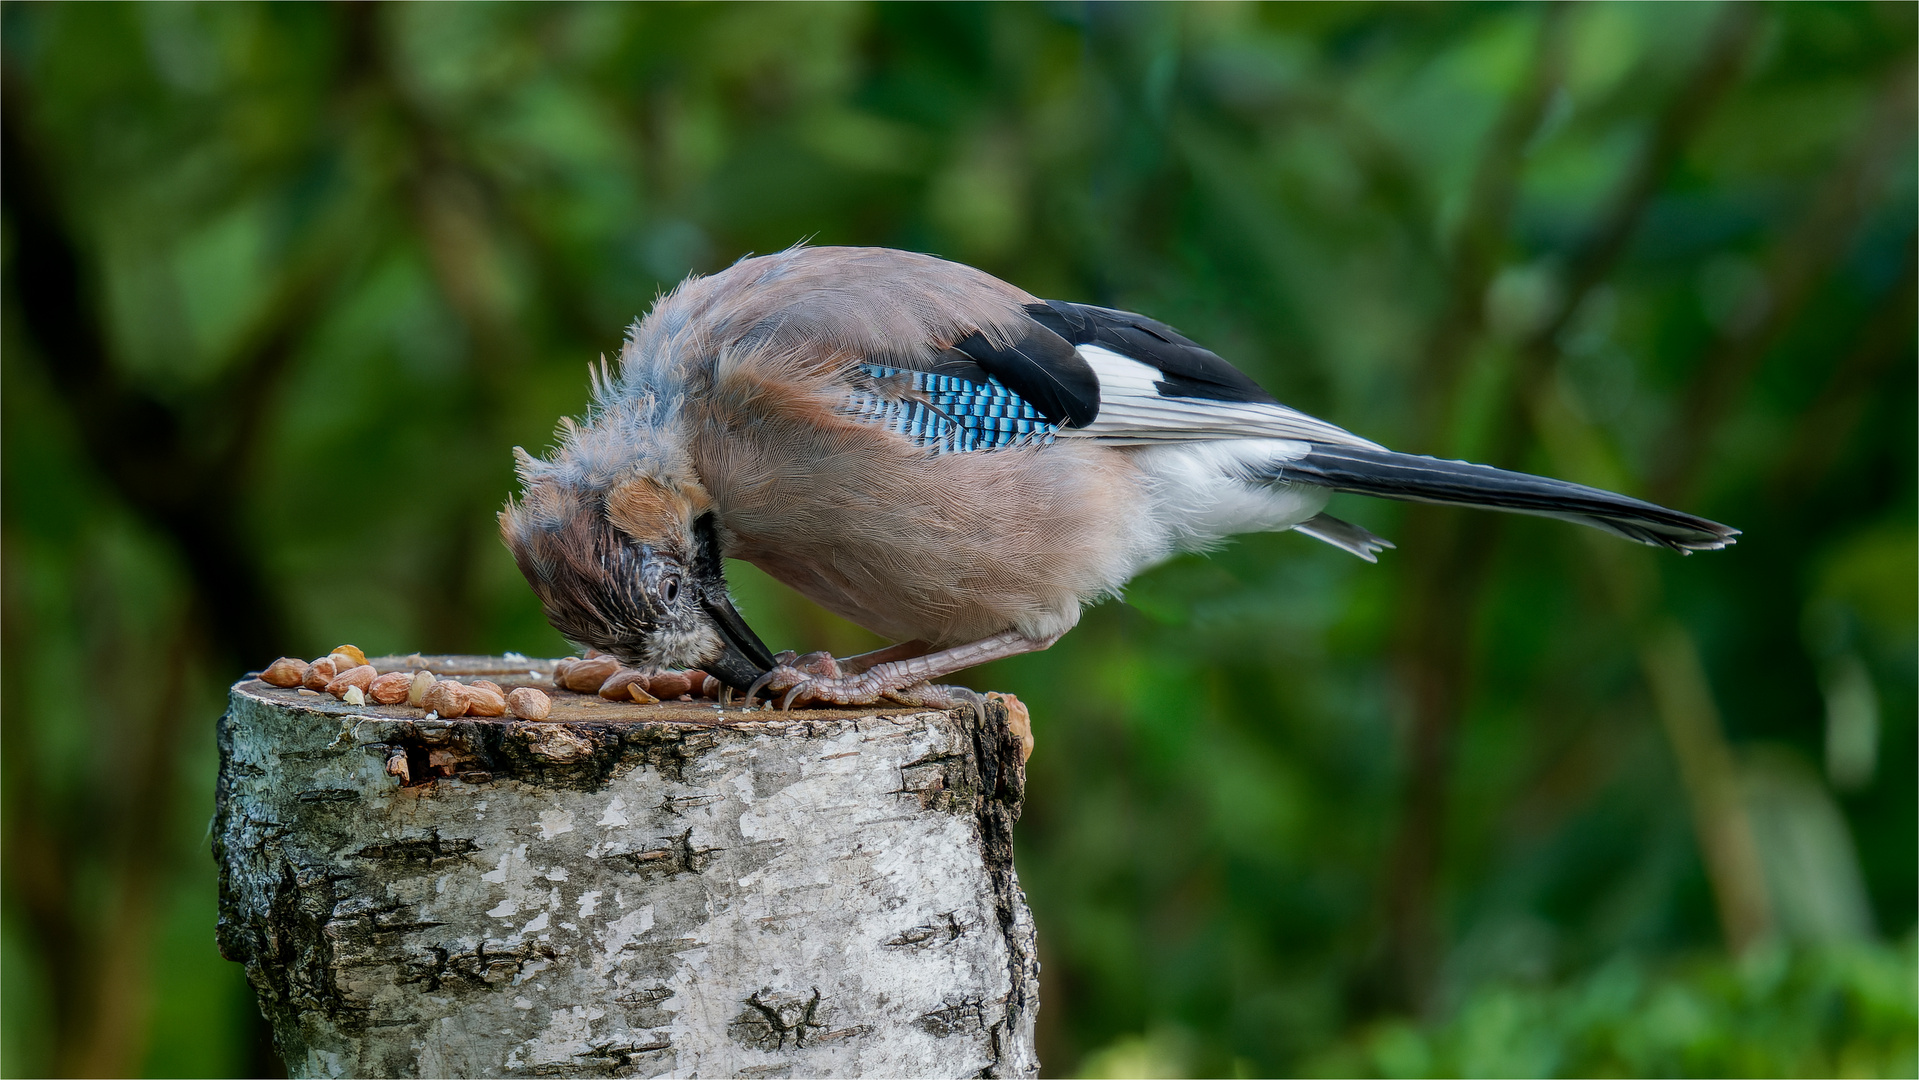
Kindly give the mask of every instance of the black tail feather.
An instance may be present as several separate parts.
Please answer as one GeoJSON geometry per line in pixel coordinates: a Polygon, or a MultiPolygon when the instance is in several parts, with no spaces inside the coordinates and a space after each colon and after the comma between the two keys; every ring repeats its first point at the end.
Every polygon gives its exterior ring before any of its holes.
{"type": "Polygon", "coordinates": [[[1734,543],[1739,531],[1712,521],[1592,487],[1470,463],[1353,447],[1315,444],[1304,458],[1274,463],[1260,470],[1257,478],[1271,482],[1297,482],[1377,497],[1494,509],[1559,518],[1585,524],[1639,542],[1683,552],[1720,549],[1734,543]]]}

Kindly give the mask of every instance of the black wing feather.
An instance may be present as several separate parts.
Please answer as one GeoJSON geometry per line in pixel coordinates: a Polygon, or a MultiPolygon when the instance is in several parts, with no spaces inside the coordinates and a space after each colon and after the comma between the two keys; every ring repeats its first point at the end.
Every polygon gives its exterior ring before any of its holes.
{"type": "Polygon", "coordinates": [[[1165,324],[1134,313],[1061,301],[1048,301],[1024,307],[1029,317],[1073,345],[1096,345],[1159,369],[1164,377],[1155,385],[1162,396],[1195,398],[1233,402],[1277,403],[1275,398],[1231,364],[1165,324]]]}
{"type": "Polygon", "coordinates": [[[1092,423],[1099,411],[1100,387],[1096,373],[1065,339],[1036,321],[1028,333],[1005,346],[998,346],[977,331],[955,343],[949,353],[956,350],[1038,410],[1047,420],[1070,427],[1084,427],[1092,423]]]}

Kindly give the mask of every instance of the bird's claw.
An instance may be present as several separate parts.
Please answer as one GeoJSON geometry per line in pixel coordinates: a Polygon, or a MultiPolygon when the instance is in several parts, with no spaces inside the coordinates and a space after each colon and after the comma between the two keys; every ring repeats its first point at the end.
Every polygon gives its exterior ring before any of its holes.
{"type": "Polygon", "coordinates": [[[767,687],[784,673],[789,670],[782,665],[778,665],[761,674],[745,691],[744,700],[746,707],[750,709],[758,693],[767,687]]]}
{"type": "Polygon", "coordinates": [[[778,695],[786,693],[778,708],[783,711],[791,708],[794,701],[818,683],[837,683],[842,681],[830,675],[822,679],[815,674],[821,666],[814,662],[800,667],[789,660],[774,667],[761,675],[748,689],[744,698],[749,709],[758,695],[764,690],[769,707],[778,695]]]}
{"type": "Polygon", "coordinates": [[[971,708],[977,720],[984,717],[984,698],[966,687],[933,684],[922,681],[903,686],[890,686],[870,673],[845,675],[838,661],[821,651],[798,656],[788,651],[776,657],[777,665],[760,676],[745,693],[748,708],[763,690],[766,694],[767,707],[785,711],[810,705],[831,706],[873,705],[884,701],[925,708],[948,709],[963,706],[971,708]]]}
{"type": "MultiPolygon", "coordinates": [[[[850,688],[853,681],[843,677],[838,661],[827,652],[813,652],[801,656],[789,650],[776,655],[776,665],[760,676],[746,691],[745,700],[749,707],[762,690],[767,692],[769,706],[774,696],[785,690],[786,696],[778,708],[785,712],[816,683],[842,684],[850,688]]],[[[837,695],[819,699],[834,704],[864,704],[874,700],[842,700],[837,695]]]]}

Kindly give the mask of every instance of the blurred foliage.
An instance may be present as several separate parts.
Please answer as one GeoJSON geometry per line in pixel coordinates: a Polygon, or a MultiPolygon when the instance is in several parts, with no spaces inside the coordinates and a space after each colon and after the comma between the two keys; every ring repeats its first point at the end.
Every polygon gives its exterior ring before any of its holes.
{"type": "Polygon", "coordinates": [[[1402,1023],[1381,1023],[1361,1036],[1356,1057],[1343,1047],[1308,1065],[1308,1072],[1324,1075],[1507,1077],[1552,1076],[1757,1076],[1783,1072],[1806,1076],[1910,1075],[1919,1068],[1911,1032],[1919,975],[1910,939],[1896,950],[1849,946],[1806,949],[1796,954],[1778,945],[1759,948],[1735,965],[1722,960],[1695,961],[1672,972],[1651,971],[1631,958],[1616,958],[1576,981],[1545,993],[1519,986],[1491,985],[1475,988],[1447,1022],[1427,1031],[1402,1023]]]}
{"type": "MultiPolygon", "coordinates": [[[[1494,981],[1475,987],[1443,1023],[1423,1026],[1395,1018],[1365,1026],[1301,1063],[1302,1075],[1335,1077],[1758,1076],[1786,1073],[1807,1076],[1906,1076],[1916,1071],[1911,1021],[1919,991],[1919,967],[1911,940],[1896,949],[1850,945],[1792,949],[1773,942],[1733,964],[1720,956],[1656,965],[1629,954],[1612,958],[1590,973],[1553,989],[1494,981]]],[[[1195,1075],[1200,1043],[1189,1033],[1175,1027],[1120,1040],[1089,1058],[1079,1075],[1086,1077],[1175,1077],[1195,1075]]],[[[1253,1062],[1236,1059],[1230,1075],[1259,1075],[1253,1062]]]]}
{"type": "MultiPolygon", "coordinates": [[[[585,365],[678,278],[800,241],[895,245],[968,261],[1040,295],[1131,308],[1171,322],[1241,365],[1284,400],[1400,449],[1490,460],[1666,499],[1747,531],[1733,550],[1681,560],[1557,523],[1344,500],[1335,509],[1401,544],[1376,567],[1292,536],[1259,536],[1155,570],[1053,649],[968,676],[1032,703],[1038,735],[1019,861],[1043,943],[1042,1057],[1052,1074],[1906,1074],[1915,1068],[1913,925],[1919,904],[1914,302],[1914,9],[1910,4],[1681,5],[6,5],[0,9],[5,111],[4,493],[4,908],[0,1069],[7,1074],[236,1075],[273,1068],[245,982],[212,948],[212,718],[241,670],[351,640],[373,651],[561,651],[492,531],[516,444],[544,448],[555,419],[585,405],[585,365]]],[[[857,649],[873,639],[736,565],[741,605],[775,647],[857,649]]]]}

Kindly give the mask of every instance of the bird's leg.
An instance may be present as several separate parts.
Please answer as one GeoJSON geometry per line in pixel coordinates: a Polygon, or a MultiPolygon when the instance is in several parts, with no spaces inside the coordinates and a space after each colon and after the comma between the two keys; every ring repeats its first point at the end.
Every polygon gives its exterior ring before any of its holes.
{"type": "Polygon", "coordinates": [[[932,651],[932,646],[927,642],[915,639],[853,656],[837,659],[823,651],[808,653],[786,661],[792,667],[815,677],[835,678],[860,674],[881,663],[920,657],[932,651]]]}
{"type": "Polygon", "coordinates": [[[1060,635],[1034,639],[1016,631],[1008,631],[966,645],[894,659],[878,658],[921,643],[911,642],[852,659],[876,658],[863,672],[834,674],[814,657],[788,659],[761,677],[748,696],[764,687],[772,696],[783,693],[782,709],[799,702],[846,705],[873,704],[883,699],[931,707],[946,707],[973,702],[976,696],[963,688],[932,685],[931,680],[984,663],[1049,647],[1060,635]]]}

